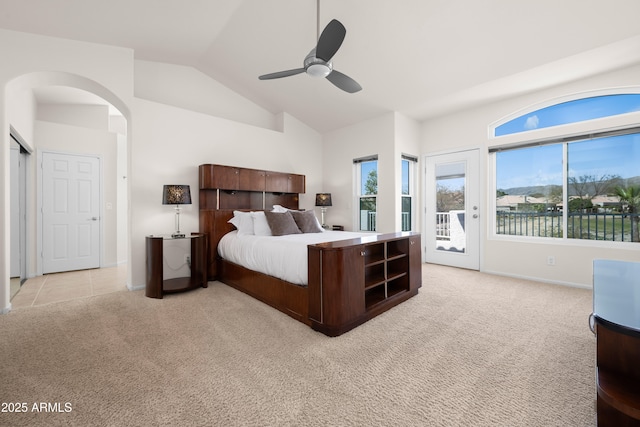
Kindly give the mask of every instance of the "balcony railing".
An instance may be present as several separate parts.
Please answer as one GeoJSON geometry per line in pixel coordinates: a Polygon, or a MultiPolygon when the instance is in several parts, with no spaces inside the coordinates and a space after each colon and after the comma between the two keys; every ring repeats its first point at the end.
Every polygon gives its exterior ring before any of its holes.
{"type": "Polygon", "coordinates": [[[360,231],[376,231],[376,211],[360,210],[360,231]]]}
{"type": "Polygon", "coordinates": [[[451,235],[450,212],[436,212],[436,240],[449,240],[451,235]]]}
{"type": "MultiPolygon", "coordinates": [[[[600,213],[570,212],[567,215],[567,223],[566,238],[610,241],[638,242],[639,214],[598,212],[600,213]]],[[[496,234],[544,237],[563,237],[563,212],[513,212],[497,211],[496,216],[496,234]]]]}
{"type": "Polygon", "coordinates": [[[411,216],[410,212],[401,212],[401,222],[402,222],[401,226],[401,230],[404,231],[411,231],[411,216]]]}
{"type": "MultiPolygon", "coordinates": [[[[360,210],[360,231],[376,231],[376,227],[377,213],[374,211],[360,210]]],[[[402,231],[411,231],[411,216],[409,212],[401,212],[401,223],[402,231]]]]}

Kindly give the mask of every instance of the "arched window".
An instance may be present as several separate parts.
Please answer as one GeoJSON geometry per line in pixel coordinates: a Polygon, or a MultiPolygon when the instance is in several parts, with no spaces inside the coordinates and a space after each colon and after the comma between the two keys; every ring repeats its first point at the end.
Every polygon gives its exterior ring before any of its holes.
{"type": "Polygon", "coordinates": [[[521,133],[517,143],[506,146],[496,146],[489,149],[494,163],[495,201],[494,235],[565,239],[579,239],[624,242],[640,242],[640,120],[632,115],[625,119],[625,127],[611,126],[611,121],[599,121],[588,124],[590,120],[617,116],[627,113],[640,112],[640,94],[627,93],[588,97],[555,104],[521,115],[494,128],[495,137],[521,133]],[[527,137],[527,131],[585,121],[584,133],[563,135],[560,128],[557,135],[542,140],[527,137]]]}
{"type": "Polygon", "coordinates": [[[514,118],[496,127],[494,131],[494,136],[500,136],[566,124],[640,111],[640,94],[616,94],[588,97],[565,102],[549,106],[514,118]]]}

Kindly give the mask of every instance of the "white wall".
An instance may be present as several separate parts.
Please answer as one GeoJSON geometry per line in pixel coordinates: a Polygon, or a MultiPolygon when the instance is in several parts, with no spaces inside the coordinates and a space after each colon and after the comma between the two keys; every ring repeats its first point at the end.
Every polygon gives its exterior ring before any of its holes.
{"type": "Polygon", "coordinates": [[[31,152],[34,148],[34,123],[36,115],[36,101],[33,92],[30,87],[21,87],[18,85],[11,85],[6,87],[6,101],[8,122],[15,131],[19,133],[22,143],[26,144],[26,148],[31,152]]]}
{"type": "Polygon", "coordinates": [[[307,178],[306,194],[301,195],[300,208],[313,209],[316,192],[321,191],[322,172],[320,135],[288,115],[283,116],[284,132],[273,131],[142,99],[135,99],[134,110],[136,134],[132,150],[130,182],[133,209],[131,226],[132,278],[133,287],[142,287],[145,282],[145,235],[171,233],[174,229],[174,208],[161,204],[163,184],[188,184],[191,188],[193,205],[184,207],[181,216],[181,231],[189,233],[198,231],[198,164],[212,163],[304,174],[307,178]]]}
{"type": "Polygon", "coordinates": [[[155,62],[135,60],[135,84],[134,89],[135,97],[182,108],[238,122],[274,130],[282,130],[280,123],[275,115],[242,97],[203,73],[191,67],[155,62]]]}
{"type": "MultiPolygon", "coordinates": [[[[615,244],[603,242],[579,241],[554,241],[529,239],[525,241],[517,241],[494,237],[490,234],[491,220],[490,212],[492,191],[487,190],[481,208],[481,217],[485,219],[481,224],[481,267],[483,271],[513,276],[532,278],[545,281],[590,287],[592,280],[592,260],[598,258],[628,260],[637,261],[640,257],[640,247],[636,244],[615,244]],[[547,266],[547,256],[555,256],[555,266],[547,266]]],[[[481,166],[481,181],[488,189],[490,185],[488,146],[506,141],[497,142],[488,138],[488,126],[493,123],[515,112],[536,104],[571,94],[603,89],[632,86],[640,87],[640,66],[635,66],[550,89],[460,112],[424,122],[422,126],[422,154],[438,153],[463,149],[480,148],[481,166]]]]}
{"type": "Polygon", "coordinates": [[[421,159],[421,146],[420,142],[421,132],[421,128],[420,123],[399,113],[395,113],[395,156],[396,160],[395,183],[396,194],[395,201],[395,230],[402,230],[401,199],[402,173],[400,165],[400,159],[403,154],[410,155],[418,158],[418,163],[415,170],[413,196],[414,210],[412,219],[414,231],[421,231],[422,217],[422,209],[419,208],[423,199],[421,196],[421,178],[424,170],[421,159]]]}
{"type": "Polygon", "coordinates": [[[37,111],[37,119],[45,121],[54,122],[76,126],[107,131],[109,130],[109,108],[105,105],[78,105],[48,104],[38,104],[37,111]]]}
{"type": "MultiPolygon", "coordinates": [[[[393,112],[374,119],[333,131],[323,136],[324,169],[324,191],[332,194],[332,207],[327,210],[326,222],[330,225],[344,225],[346,230],[358,230],[357,219],[358,203],[354,196],[355,186],[354,159],[378,154],[378,182],[377,231],[383,233],[395,232],[401,230],[401,154],[420,155],[420,127],[419,123],[401,114],[393,112]]],[[[418,192],[416,199],[419,207],[420,199],[418,192]]],[[[420,222],[415,222],[417,227],[420,222]]]]}
{"type": "Polygon", "coordinates": [[[389,113],[378,118],[347,127],[325,134],[323,138],[324,173],[324,191],[332,194],[332,207],[328,208],[326,216],[326,223],[330,225],[343,225],[346,230],[357,230],[357,223],[354,216],[358,208],[357,201],[354,197],[355,179],[353,168],[354,159],[378,154],[378,203],[377,228],[379,232],[390,232],[394,230],[394,214],[392,198],[394,174],[393,162],[394,148],[394,113],[389,113]]]}
{"type": "Polygon", "coordinates": [[[117,209],[116,213],[117,217],[117,238],[116,261],[118,265],[127,263],[128,255],[129,216],[128,213],[130,208],[129,204],[128,189],[128,150],[127,137],[121,133],[117,133],[117,145],[116,178],[117,209]]]}

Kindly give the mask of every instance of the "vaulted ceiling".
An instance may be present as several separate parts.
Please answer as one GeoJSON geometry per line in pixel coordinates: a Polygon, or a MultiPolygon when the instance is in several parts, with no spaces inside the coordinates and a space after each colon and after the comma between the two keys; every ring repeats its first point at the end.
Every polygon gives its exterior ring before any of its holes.
{"type": "Polygon", "coordinates": [[[192,66],[273,113],[285,111],[320,131],[326,132],[394,110],[420,120],[585,77],[640,62],[640,0],[539,0],[535,2],[520,0],[321,0],[318,17],[316,0],[11,0],[0,0],[0,28],[132,48],[136,58],[192,66]],[[321,29],[334,17],[348,29],[343,45],[333,59],[334,67],[358,81],[364,89],[354,94],[343,92],[324,79],[318,79],[302,74],[277,80],[259,81],[260,74],[301,67],[305,55],[316,45],[318,19],[321,29]]]}

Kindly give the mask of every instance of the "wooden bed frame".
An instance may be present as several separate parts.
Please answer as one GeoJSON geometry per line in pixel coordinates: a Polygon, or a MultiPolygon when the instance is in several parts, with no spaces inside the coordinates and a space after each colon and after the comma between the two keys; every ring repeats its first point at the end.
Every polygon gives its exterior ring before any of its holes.
{"type": "Polygon", "coordinates": [[[308,248],[308,286],[301,286],[270,276],[250,270],[221,258],[217,254],[218,243],[225,234],[236,228],[227,221],[233,217],[233,210],[263,210],[265,203],[279,204],[292,209],[298,209],[298,194],[262,191],[262,206],[258,207],[257,196],[254,190],[237,190],[231,191],[207,187],[209,176],[217,165],[200,165],[200,232],[208,234],[209,250],[209,280],[218,280],[247,294],[273,307],[320,332],[330,336],[337,336],[344,333],[417,294],[421,283],[421,265],[420,234],[411,232],[393,233],[312,245],[308,248]],[[231,208],[220,208],[221,204],[226,206],[231,208]]]}

